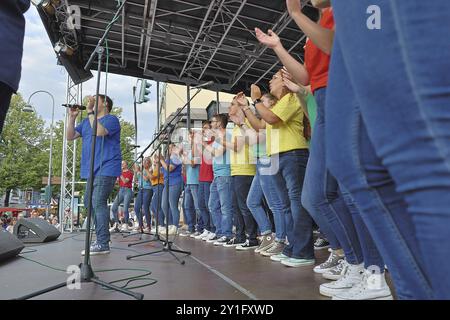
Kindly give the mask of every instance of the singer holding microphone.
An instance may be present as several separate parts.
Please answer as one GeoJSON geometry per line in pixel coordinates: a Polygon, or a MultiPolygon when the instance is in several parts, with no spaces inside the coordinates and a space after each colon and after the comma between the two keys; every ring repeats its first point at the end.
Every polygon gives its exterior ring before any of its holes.
{"type": "MultiPolygon", "coordinates": [[[[91,244],[90,251],[90,255],[107,254],[110,252],[109,242],[110,240],[109,225],[109,210],[107,205],[107,201],[114,187],[116,180],[121,174],[121,164],[122,158],[120,144],[120,135],[121,131],[119,119],[115,116],[110,114],[113,104],[112,100],[107,95],[99,95],[96,97],[90,96],[88,104],[86,108],[88,117],[83,120],[79,125],[75,127],[75,122],[81,108],[71,108],[70,110],[67,131],[67,139],[72,140],[82,137],[81,176],[82,179],[89,179],[89,165],[91,153],[91,143],[93,126],[95,115],[97,118],[97,131],[94,168],[94,177],[92,197],[92,206],[96,235],[96,240],[91,244]],[[98,98],[98,115],[94,114],[95,99],[98,98]]],[[[85,208],[87,209],[90,192],[88,183],[86,187],[84,202],[85,208]]]]}

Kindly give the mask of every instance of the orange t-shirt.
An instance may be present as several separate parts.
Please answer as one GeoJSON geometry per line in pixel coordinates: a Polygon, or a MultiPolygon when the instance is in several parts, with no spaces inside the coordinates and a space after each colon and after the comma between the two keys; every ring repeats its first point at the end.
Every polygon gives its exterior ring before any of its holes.
{"type": "MultiPolygon", "coordinates": [[[[330,62],[330,55],[326,54],[317,47],[312,41],[308,39],[306,43],[305,50],[305,62],[306,68],[309,74],[312,93],[316,90],[327,86],[328,78],[328,74],[330,62]]],[[[333,29],[334,25],[334,19],[332,9],[329,8],[323,11],[323,14],[319,23],[323,27],[329,29],[333,29]]]]}

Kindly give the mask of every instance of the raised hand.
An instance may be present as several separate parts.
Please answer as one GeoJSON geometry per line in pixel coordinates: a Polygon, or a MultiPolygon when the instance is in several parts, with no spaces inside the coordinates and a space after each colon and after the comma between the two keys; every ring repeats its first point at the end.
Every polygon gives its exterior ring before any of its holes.
{"type": "Polygon", "coordinates": [[[252,84],[251,87],[251,99],[254,101],[261,98],[262,96],[262,94],[260,88],[256,84],[252,84]]]}
{"type": "Polygon", "coordinates": [[[70,108],[69,111],[69,116],[73,119],[74,119],[78,116],[79,112],[79,109],[75,108],[70,108]]]}
{"type": "Polygon", "coordinates": [[[239,92],[236,96],[236,102],[238,103],[239,107],[244,107],[248,106],[248,102],[244,93],[243,92],[239,92]]]}
{"type": "Polygon", "coordinates": [[[281,46],[281,42],[280,39],[277,34],[275,34],[272,30],[268,30],[267,34],[262,31],[261,29],[257,28],[255,28],[256,37],[259,42],[264,45],[272,49],[276,48],[277,46],[281,46]]]}

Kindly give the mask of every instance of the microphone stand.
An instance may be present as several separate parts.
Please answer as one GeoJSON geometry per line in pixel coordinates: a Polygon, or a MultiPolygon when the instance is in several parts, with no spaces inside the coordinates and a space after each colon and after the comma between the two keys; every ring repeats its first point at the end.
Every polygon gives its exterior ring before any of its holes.
{"type": "MultiPolygon", "coordinates": [[[[172,124],[189,104],[193,99],[201,90],[201,88],[198,88],[196,93],[192,96],[182,108],[180,108],[170,121],[160,130],[156,136],[144,150],[142,151],[141,156],[156,142],[163,133],[167,133],[168,139],[165,141],[166,146],[166,159],[169,158],[169,170],[170,168],[170,161],[168,148],[169,144],[169,139],[175,128],[172,124]]],[[[138,257],[155,254],[162,252],[171,254],[173,257],[183,265],[185,264],[185,260],[181,260],[173,253],[175,252],[190,255],[191,252],[173,249],[172,246],[173,242],[169,241],[168,227],[169,223],[168,215],[167,213],[166,222],[166,232],[164,244],[163,248],[157,251],[135,255],[131,255],[126,257],[127,260],[138,257]]],[[[162,200],[169,204],[169,177],[170,173],[168,169],[167,189],[166,196],[164,200],[162,200]]],[[[152,242],[153,241],[161,240],[158,234],[158,236],[151,240],[141,241],[137,243],[132,244],[128,244],[129,247],[133,245],[152,242]]],[[[153,153],[157,150],[159,150],[160,145],[165,142],[164,141],[160,141],[158,146],[153,153]]],[[[157,209],[159,212],[159,204],[157,209]]],[[[158,232],[158,225],[156,229],[158,232]]],[[[159,151],[159,156],[161,153],[159,151]]],[[[159,186],[158,189],[159,192],[159,186]]]]}
{"type": "MultiPolygon", "coordinates": [[[[133,297],[138,300],[142,300],[144,296],[143,294],[134,292],[111,284],[101,280],[94,274],[90,260],[90,242],[91,228],[92,206],[92,199],[94,180],[94,174],[95,152],[97,133],[97,126],[98,122],[97,118],[98,110],[98,98],[100,87],[101,69],[104,52],[103,42],[104,42],[110,30],[113,23],[118,17],[127,0],[123,0],[112,21],[99,41],[95,49],[92,53],[85,67],[85,70],[89,70],[90,66],[96,54],[98,58],[97,80],[96,93],[95,112],[92,131],[91,144],[90,173],[88,181],[90,194],[88,200],[88,208],[86,233],[85,242],[85,254],[83,263],[80,264],[80,279],[82,283],[94,283],[104,288],[107,288],[133,297]]],[[[65,281],[58,284],[18,298],[20,300],[29,299],[67,286],[67,282],[65,281]]]]}

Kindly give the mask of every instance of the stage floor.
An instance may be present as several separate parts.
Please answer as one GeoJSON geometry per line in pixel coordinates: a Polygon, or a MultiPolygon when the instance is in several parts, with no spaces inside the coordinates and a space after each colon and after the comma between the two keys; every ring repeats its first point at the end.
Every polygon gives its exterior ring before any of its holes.
{"type": "MultiPolygon", "coordinates": [[[[325,281],[322,277],[312,271],[313,267],[290,268],[250,251],[237,251],[233,248],[216,247],[203,241],[178,236],[175,240],[175,248],[191,251],[191,256],[176,254],[187,262],[183,266],[167,253],[159,254],[126,260],[127,255],[155,251],[163,246],[157,242],[134,246],[128,249],[127,244],[139,240],[139,236],[123,238],[121,234],[113,234],[111,254],[91,257],[92,264],[94,271],[104,269],[137,268],[152,271],[150,277],[157,280],[157,284],[133,290],[145,294],[145,299],[180,300],[211,300],[292,299],[328,299],[319,294],[319,285],[325,281]]],[[[0,299],[13,299],[67,280],[68,274],[48,268],[20,257],[0,263],[0,299]]],[[[27,245],[20,255],[53,267],[64,270],[70,265],[77,265],[83,260],[80,253],[84,245],[84,233],[63,234],[57,241],[38,245],[27,245]]],[[[98,299],[111,300],[132,298],[117,292],[105,290],[94,283],[82,284],[81,290],[70,290],[65,287],[35,298],[36,299],[72,299],[91,300],[98,299]]],[[[96,273],[100,279],[108,282],[118,279],[142,274],[142,271],[119,270],[121,271],[96,273]]],[[[317,263],[323,262],[328,256],[327,250],[316,251],[317,263]]],[[[134,282],[130,286],[143,284],[143,282],[134,282]]],[[[143,240],[150,237],[146,235],[142,235],[143,240]]]]}

